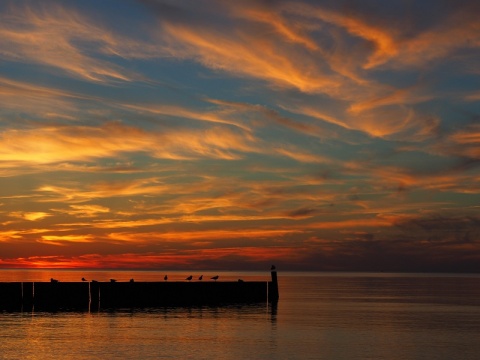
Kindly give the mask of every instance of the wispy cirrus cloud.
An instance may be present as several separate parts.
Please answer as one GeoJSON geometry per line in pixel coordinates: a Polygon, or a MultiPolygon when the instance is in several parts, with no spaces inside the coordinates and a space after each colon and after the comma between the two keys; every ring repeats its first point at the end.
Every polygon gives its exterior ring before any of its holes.
{"type": "Polygon", "coordinates": [[[13,212],[8,214],[11,217],[28,220],[29,221],[35,221],[43,219],[49,216],[51,216],[51,214],[44,212],[13,212]]]}
{"type": "Polygon", "coordinates": [[[42,235],[40,240],[37,241],[53,245],[60,246],[64,246],[68,243],[78,243],[93,242],[96,238],[92,235],[42,235]]]}
{"type": "Polygon", "coordinates": [[[108,207],[92,204],[79,204],[77,205],[69,205],[69,208],[65,209],[54,209],[52,210],[58,213],[62,213],[79,218],[92,218],[97,216],[100,214],[106,214],[110,212],[110,210],[108,207]]]}
{"type": "Polygon", "coordinates": [[[233,230],[224,229],[212,230],[201,231],[149,232],[136,233],[138,232],[117,232],[108,234],[108,237],[113,240],[122,240],[126,242],[137,243],[141,242],[148,243],[152,241],[164,244],[173,243],[177,244],[184,242],[188,245],[199,241],[210,246],[233,239],[247,239],[251,240],[276,238],[297,233],[300,231],[293,229],[231,229],[233,230]]]}
{"type": "Polygon", "coordinates": [[[111,122],[98,127],[76,126],[58,126],[40,127],[29,129],[8,129],[0,133],[1,142],[0,149],[0,160],[6,161],[42,164],[70,161],[87,161],[91,159],[115,156],[125,152],[140,152],[149,153],[152,157],[175,159],[186,159],[199,157],[233,159],[239,159],[243,152],[255,151],[254,145],[255,139],[249,134],[239,134],[224,128],[215,128],[204,130],[183,129],[179,130],[171,130],[167,133],[161,132],[147,132],[141,129],[123,125],[119,123],[111,122]]]}
{"type": "MultiPolygon", "coordinates": [[[[73,8],[64,7],[57,4],[49,3],[33,7],[7,4],[2,12],[0,30],[0,56],[6,60],[28,63],[34,63],[59,69],[69,75],[90,81],[106,82],[113,81],[132,81],[145,79],[139,74],[121,67],[110,61],[86,54],[82,47],[86,45],[100,53],[112,55],[125,52],[119,48],[125,49],[132,46],[138,50],[147,48],[130,39],[116,35],[73,8]]],[[[129,49],[130,54],[135,52],[129,49]]]]}
{"type": "Polygon", "coordinates": [[[362,64],[364,68],[372,68],[383,63],[398,53],[398,46],[393,35],[388,31],[377,24],[373,24],[366,21],[360,16],[356,16],[355,12],[340,12],[319,6],[315,6],[304,4],[297,4],[290,2],[285,4],[285,10],[294,13],[304,16],[306,18],[314,18],[328,24],[334,25],[347,31],[352,36],[358,37],[374,44],[374,50],[367,57],[364,64],[362,64]]]}
{"type": "Polygon", "coordinates": [[[185,107],[170,105],[146,104],[138,104],[134,105],[130,104],[121,104],[126,108],[141,112],[167,116],[175,118],[182,118],[190,120],[210,123],[215,124],[231,125],[247,131],[251,131],[251,127],[247,124],[237,120],[238,119],[231,119],[229,112],[224,110],[214,111],[204,111],[189,109],[185,107]]]}
{"type": "Polygon", "coordinates": [[[240,76],[244,75],[266,81],[281,87],[293,87],[306,92],[327,91],[336,87],[338,82],[334,75],[329,74],[315,63],[311,57],[305,57],[300,53],[291,51],[295,43],[290,42],[294,38],[301,40],[293,31],[277,22],[276,28],[277,32],[271,32],[271,20],[273,15],[264,9],[246,9],[238,15],[258,24],[250,30],[240,24],[236,24],[232,27],[219,29],[217,24],[195,18],[193,13],[181,7],[174,9],[175,16],[169,17],[173,9],[169,7],[169,11],[164,11],[165,7],[158,3],[150,2],[160,20],[161,31],[159,36],[169,49],[170,54],[180,58],[193,58],[205,65],[214,69],[228,72],[240,76]],[[260,38],[256,34],[260,31],[265,35],[260,38]],[[279,27],[284,30],[278,32],[279,27]],[[280,33],[280,39],[276,38],[280,33]],[[286,36],[287,40],[282,39],[286,36]],[[309,71],[305,72],[306,67],[309,71]]]}
{"type": "MultiPolygon", "coordinates": [[[[79,100],[88,97],[82,95],[45,86],[37,85],[27,82],[10,79],[6,77],[0,77],[0,99],[3,105],[3,111],[9,111],[13,113],[27,113],[34,117],[38,116],[44,119],[53,119],[57,117],[72,120],[76,119],[74,113],[78,110],[78,106],[75,104],[75,100],[79,100]]],[[[12,121],[9,115],[2,115],[3,121],[12,121]]]]}
{"type": "Polygon", "coordinates": [[[458,131],[450,135],[449,139],[453,144],[453,152],[460,155],[470,158],[480,160],[480,125],[476,124],[473,124],[468,126],[464,129],[458,131]]]}

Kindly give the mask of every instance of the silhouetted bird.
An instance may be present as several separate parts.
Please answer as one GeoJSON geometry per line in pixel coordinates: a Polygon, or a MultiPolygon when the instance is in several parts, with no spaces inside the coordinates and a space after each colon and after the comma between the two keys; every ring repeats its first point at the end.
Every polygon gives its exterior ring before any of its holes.
{"type": "Polygon", "coordinates": [[[168,276],[166,274],[164,277],[164,281],[167,281],[168,280],[168,276]]]}
{"type": "Polygon", "coordinates": [[[95,280],[92,279],[91,282],[93,283],[97,283],[99,281],[95,280]]]}
{"type": "Polygon", "coordinates": [[[244,280],[240,279],[238,279],[238,282],[244,282],[244,280]]]}
{"type": "Polygon", "coordinates": [[[130,282],[133,283],[134,281],[133,277],[132,279],[131,277],[130,282]]]}
{"type": "Polygon", "coordinates": [[[114,279],[110,279],[110,282],[114,283],[115,282],[118,280],[114,279]]]}
{"type": "Polygon", "coordinates": [[[275,270],[276,269],[275,265],[272,265],[271,268],[271,270],[275,270]]]}
{"type": "Polygon", "coordinates": [[[203,280],[203,275],[202,275],[197,279],[201,281],[203,280]]]}
{"type": "Polygon", "coordinates": [[[186,278],[186,280],[191,281],[193,277],[191,274],[190,276],[186,278]]]}
{"type": "Polygon", "coordinates": [[[210,279],[214,279],[212,280],[217,281],[219,277],[218,275],[215,276],[210,279]]]}
{"type": "Polygon", "coordinates": [[[58,280],[57,280],[53,278],[52,278],[49,280],[53,283],[58,283],[58,280]]]}
{"type": "Polygon", "coordinates": [[[83,281],[81,282],[83,282],[87,281],[83,276],[81,280],[83,281]]]}

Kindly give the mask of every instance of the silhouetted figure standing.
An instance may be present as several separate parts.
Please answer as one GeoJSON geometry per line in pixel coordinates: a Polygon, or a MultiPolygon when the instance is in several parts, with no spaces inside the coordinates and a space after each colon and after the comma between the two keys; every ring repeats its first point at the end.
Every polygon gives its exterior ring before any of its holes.
{"type": "Polygon", "coordinates": [[[167,281],[168,280],[168,276],[166,274],[164,277],[164,281],[167,281]]]}
{"type": "Polygon", "coordinates": [[[81,280],[83,281],[81,282],[83,282],[87,281],[83,276],[81,280]]]}
{"type": "Polygon", "coordinates": [[[218,280],[219,276],[217,275],[211,278],[211,279],[215,281],[216,282],[218,280]]]}
{"type": "Polygon", "coordinates": [[[132,277],[130,280],[130,283],[133,283],[134,281],[134,279],[132,277]]]}
{"type": "Polygon", "coordinates": [[[203,275],[202,275],[197,279],[200,281],[204,280],[203,279],[203,275]]]}
{"type": "Polygon", "coordinates": [[[190,276],[186,278],[186,280],[190,281],[194,278],[193,277],[191,274],[190,276]]]}

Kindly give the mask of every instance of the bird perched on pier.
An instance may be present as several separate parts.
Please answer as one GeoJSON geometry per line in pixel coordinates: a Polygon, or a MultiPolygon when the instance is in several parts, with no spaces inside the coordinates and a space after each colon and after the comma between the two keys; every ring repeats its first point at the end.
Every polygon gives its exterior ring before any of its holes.
{"type": "Polygon", "coordinates": [[[81,282],[83,282],[87,281],[83,276],[81,280],[83,281],[81,282]]]}
{"type": "Polygon", "coordinates": [[[200,281],[204,280],[203,279],[203,275],[202,275],[197,279],[200,281]]]}
{"type": "Polygon", "coordinates": [[[51,283],[58,283],[58,280],[53,278],[50,279],[51,283]]]}
{"type": "Polygon", "coordinates": [[[134,281],[134,279],[132,277],[130,280],[130,283],[133,283],[134,281]]]}
{"type": "Polygon", "coordinates": [[[217,281],[219,277],[218,275],[215,276],[211,278],[211,279],[215,281],[217,281]]]}
{"type": "Polygon", "coordinates": [[[271,270],[275,270],[276,269],[275,265],[272,265],[271,268],[271,270]]]}
{"type": "Polygon", "coordinates": [[[118,280],[114,279],[110,279],[110,282],[114,283],[115,282],[118,280]]]}
{"type": "Polygon", "coordinates": [[[167,281],[168,280],[168,276],[166,274],[164,277],[164,281],[167,281]]]}
{"type": "Polygon", "coordinates": [[[193,277],[191,274],[190,276],[186,278],[186,280],[191,281],[193,277]]]}
{"type": "Polygon", "coordinates": [[[97,283],[99,281],[95,280],[91,280],[92,283],[97,283]]]}

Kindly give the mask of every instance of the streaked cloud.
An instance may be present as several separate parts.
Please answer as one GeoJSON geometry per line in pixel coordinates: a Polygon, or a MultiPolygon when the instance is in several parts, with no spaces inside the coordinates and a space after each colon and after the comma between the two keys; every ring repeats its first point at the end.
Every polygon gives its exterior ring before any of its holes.
{"type": "Polygon", "coordinates": [[[0,160],[42,164],[55,163],[69,161],[88,161],[95,158],[112,157],[125,152],[146,152],[155,157],[171,159],[186,159],[198,157],[207,157],[229,159],[241,158],[240,152],[254,151],[254,138],[248,135],[244,136],[227,129],[215,128],[202,131],[188,129],[172,130],[168,133],[156,132],[147,132],[142,129],[124,125],[117,122],[105,124],[99,127],[73,126],[56,126],[27,129],[12,129],[1,132],[0,160]]]}
{"type": "Polygon", "coordinates": [[[85,15],[71,7],[63,7],[52,2],[35,7],[7,4],[6,8],[2,11],[0,31],[0,45],[2,49],[0,56],[9,61],[17,61],[44,65],[63,71],[69,75],[92,81],[131,81],[140,79],[139,75],[114,64],[114,62],[102,60],[86,54],[79,44],[85,42],[99,53],[116,53],[115,49],[121,43],[123,47],[135,44],[138,50],[142,48],[139,44],[116,36],[92,21],[85,15]]]}
{"type": "Polygon", "coordinates": [[[43,242],[51,244],[59,245],[63,245],[63,243],[67,243],[74,242],[72,243],[92,242],[95,238],[91,235],[66,235],[62,236],[50,235],[42,235],[40,241],[43,242]]]}
{"type": "Polygon", "coordinates": [[[30,221],[34,221],[43,219],[49,216],[51,216],[51,214],[43,212],[13,212],[8,215],[11,217],[23,219],[30,221]]]}

